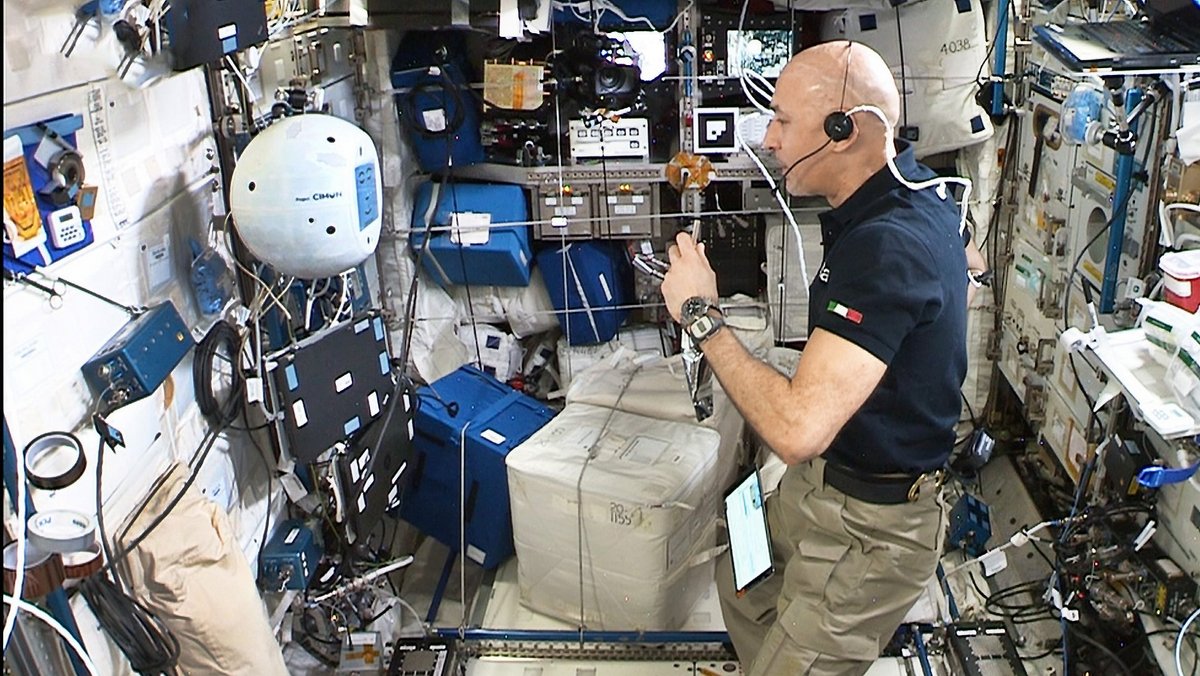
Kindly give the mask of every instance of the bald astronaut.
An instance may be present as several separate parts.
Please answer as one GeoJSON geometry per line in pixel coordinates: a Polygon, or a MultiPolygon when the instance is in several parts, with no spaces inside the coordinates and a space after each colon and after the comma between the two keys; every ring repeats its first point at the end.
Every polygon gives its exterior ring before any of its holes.
{"type": "Polygon", "coordinates": [[[791,195],[824,197],[832,208],[820,215],[824,260],[809,288],[809,337],[795,374],[790,380],[751,355],[721,323],[715,275],[703,248],[682,232],[668,253],[672,264],[661,288],[668,311],[687,328],[705,327],[699,345],[726,393],[765,443],[789,466],[777,490],[766,499],[775,574],[740,597],[735,593],[728,553],[716,564],[723,616],[740,660],[749,676],[863,674],[869,669],[935,571],[943,545],[947,516],[940,489],[960,413],[960,389],[967,369],[966,330],[969,295],[968,269],[987,269],[979,250],[960,231],[959,209],[946,191],[909,189],[887,167],[889,156],[908,183],[934,178],[934,173],[916,161],[910,146],[889,136],[887,124],[863,105],[874,107],[895,126],[901,100],[888,65],[866,45],[841,41],[813,46],[794,56],[780,75],[772,103],[774,115],[763,144],[787,170],[782,183],[791,195]]]}

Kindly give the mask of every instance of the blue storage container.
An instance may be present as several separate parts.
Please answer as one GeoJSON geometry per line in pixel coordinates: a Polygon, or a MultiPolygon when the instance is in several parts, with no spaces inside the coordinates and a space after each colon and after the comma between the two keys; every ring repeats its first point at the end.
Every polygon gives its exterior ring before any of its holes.
{"type": "Polygon", "coordinates": [[[507,454],[553,418],[553,411],[527,395],[511,388],[472,366],[465,366],[418,391],[419,406],[414,422],[414,460],[410,487],[401,506],[401,518],[456,551],[460,546],[460,448],[465,445],[465,489],[466,557],[490,570],[507,559],[514,552],[505,461],[507,454]]]}
{"type": "Polygon", "coordinates": [[[528,286],[530,279],[532,256],[528,223],[529,213],[525,192],[520,186],[505,184],[438,184],[427,181],[417,189],[414,201],[412,231],[410,242],[414,252],[419,252],[425,240],[427,217],[435,229],[427,250],[421,261],[426,271],[443,286],[455,284],[511,286],[528,286]],[[462,220],[462,214],[486,214],[491,226],[486,228],[474,227],[465,223],[458,241],[448,229],[456,212],[462,220]],[[495,224],[515,223],[509,227],[495,224]],[[487,241],[475,241],[485,237],[487,241]]]}
{"type": "Polygon", "coordinates": [[[623,244],[613,242],[588,241],[572,243],[543,250],[537,256],[537,263],[541,271],[562,330],[570,345],[593,344],[613,340],[628,313],[628,305],[632,294],[629,289],[632,273],[623,244]]]}
{"type": "Polygon", "coordinates": [[[479,98],[470,90],[470,71],[466,58],[466,43],[462,31],[452,30],[409,31],[401,42],[392,64],[392,84],[397,89],[396,100],[402,125],[414,149],[420,168],[426,172],[442,171],[450,165],[465,166],[482,161],[485,156],[480,133],[481,105],[479,98]]]}

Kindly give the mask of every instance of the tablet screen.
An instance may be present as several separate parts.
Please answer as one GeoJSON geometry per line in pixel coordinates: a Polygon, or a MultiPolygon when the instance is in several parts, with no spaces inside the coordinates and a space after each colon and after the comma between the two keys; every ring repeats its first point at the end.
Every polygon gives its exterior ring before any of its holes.
{"type": "Polygon", "coordinates": [[[760,480],[757,471],[753,471],[731,489],[725,496],[725,512],[728,529],[736,590],[739,597],[755,584],[767,578],[773,572],[771,544],[760,480]]]}

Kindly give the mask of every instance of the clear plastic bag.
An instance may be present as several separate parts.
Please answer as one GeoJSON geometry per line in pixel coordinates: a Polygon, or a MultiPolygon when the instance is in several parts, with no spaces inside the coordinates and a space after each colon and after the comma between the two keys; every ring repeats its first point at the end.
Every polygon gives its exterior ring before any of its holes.
{"type": "Polygon", "coordinates": [[[216,315],[222,311],[232,295],[232,282],[228,266],[225,261],[216,250],[202,246],[193,239],[189,239],[192,256],[192,262],[190,268],[190,280],[197,307],[203,315],[216,315]]]}
{"type": "Polygon", "coordinates": [[[1098,133],[1101,112],[1105,98],[1105,92],[1095,84],[1084,82],[1075,86],[1064,101],[1062,112],[1061,130],[1065,139],[1070,143],[1077,144],[1089,143],[1098,133]]]}

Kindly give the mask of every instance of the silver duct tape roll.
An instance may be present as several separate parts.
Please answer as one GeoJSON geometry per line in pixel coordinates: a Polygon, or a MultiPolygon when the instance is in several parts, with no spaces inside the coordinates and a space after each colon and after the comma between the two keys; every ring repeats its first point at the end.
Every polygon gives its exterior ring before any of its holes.
{"type": "Polygon", "coordinates": [[[42,552],[63,553],[76,552],[86,550],[95,540],[95,524],[91,517],[82,513],[69,510],[48,510],[33,515],[28,522],[28,539],[42,552]]]}

